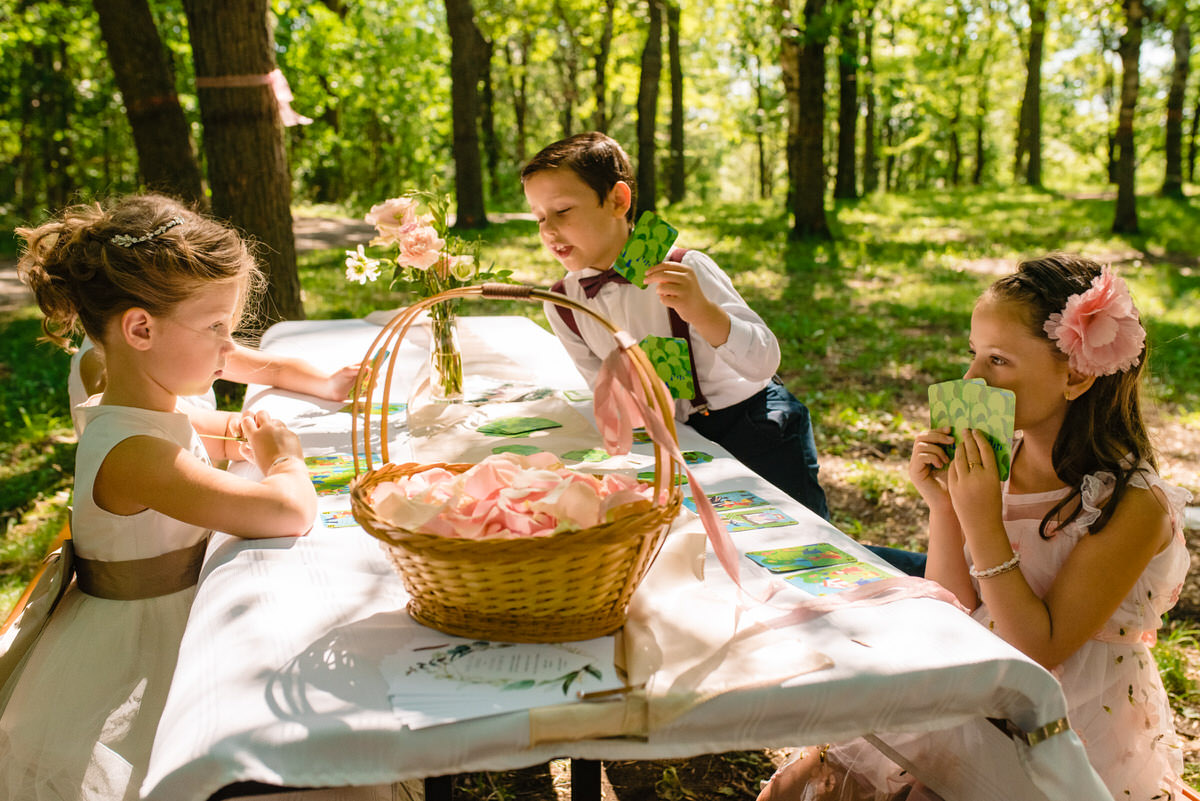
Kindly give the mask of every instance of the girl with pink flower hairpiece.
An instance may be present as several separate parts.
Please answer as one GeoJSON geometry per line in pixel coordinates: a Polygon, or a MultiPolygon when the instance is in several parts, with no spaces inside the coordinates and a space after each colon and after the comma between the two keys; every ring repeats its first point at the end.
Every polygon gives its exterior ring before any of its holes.
{"type": "MultiPolygon", "coordinates": [[[[1115,799],[1198,798],[1181,780],[1182,754],[1166,695],[1150,649],[1164,613],[1174,605],[1190,562],[1182,533],[1183,509],[1191,494],[1161,479],[1140,408],[1139,388],[1146,356],[1144,331],[1125,282],[1108,269],[1077,255],[1055,254],[1020,264],[1016,273],[997,280],[977,302],[971,318],[969,377],[1015,392],[1017,437],[1009,479],[1000,481],[993,450],[982,432],[971,431],[949,459],[944,448],[955,441],[948,428],[923,432],[916,438],[909,466],[910,478],[930,509],[927,577],[948,588],[979,622],[1057,675],[1066,696],[1070,728],[1052,736],[1081,738],[1093,765],[1115,799]]],[[[764,787],[758,801],[937,799],[938,795],[862,740],[803,750],[764,787]]],[[[943,732],[883,736],[915,766],[959,759],[1006,787],[998,757],[984,746],[978,730],[970,725],[943,732]]]]}

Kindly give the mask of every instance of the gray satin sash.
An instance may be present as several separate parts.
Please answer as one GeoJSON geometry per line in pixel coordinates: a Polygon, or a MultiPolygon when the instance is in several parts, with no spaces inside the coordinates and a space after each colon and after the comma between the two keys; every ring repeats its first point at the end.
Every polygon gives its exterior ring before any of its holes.
{"type": "Polygon", "coordinates": [[[82,591],[91,596],[114,600],[138,600],[168,595],[190,587],[197,583],[207,545],[206,538],[189,547],[142,559],[115,561],[86,559],[76,554],[74,558],[77,584],[82,591]]]}

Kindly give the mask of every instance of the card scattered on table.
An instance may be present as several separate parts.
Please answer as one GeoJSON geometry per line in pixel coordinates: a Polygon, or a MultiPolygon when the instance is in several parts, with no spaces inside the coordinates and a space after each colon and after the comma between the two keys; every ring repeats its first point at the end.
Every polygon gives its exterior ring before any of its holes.
{"type": "Polygon", "coordinates": [[[646,288],[645,275],[649,268],[661,263],[667,256],[678,235],[678,231],[655,213],[648,210],[641,215],[616,261],[613,269],[639,288],[646,288]]]}
{"type": "Polygon", "coordinates": [[[855,562],[856,558],[829,543],[810,544],[746,552],[746,557],[774,573],[783,573],[855,562]]]}
{"type": "Polygon", "coordinates": [[[327,528],[333,528],[354,527],[359,525],[357,521],[353,516],[351,510],[332,510],[319,512],[322,524],[327,528]]]}
{"type": "Polygon", "coordinates": [[[551,429],[562,427],[561,423],[546,418],[536,417],[507,417],[490,421],[479,426],[476,431],[485,434],[495,436],[520,437],[528,435],[535,431],[551,429]]]}
{"type": "Polygon", "coordinates": [[[844,591],[865,584],[894,577],[878,567],[864,562],[855,562],[847,564],[839,564],[798,572],[785,577],[785,581],[814,595],[822,596],[844,591]]]}
{"type": "Polygon", "coordinates": [[[580,449],[574,450],[561,454],[561,458],[565,461],[590,462],[601,462],[611,458],[612,455],[602,448],[592,448],[590,449],[580,449]]]}
{"type": "MultiPolygon", "coordinates": [[[[648,484],[652,484],[655,477],[655,470],[640,471],[636,475],[638,480],[648,484]]],[[[674,481],[674,485],[682,485],[687,483],[687,477],[683,474],[676,474],[674,481]]]]}
{"type": "MultiPolygon", "coordinates": [[[[966,428],[977,429],[986,435],[993,448],[1001,480],[1007,479],[1011,465],[1015,414],[1015,396],[1012,391],[988,386],[982,379],[960,379],[931,385],[929,390],[930,419],[932,428],[950,427],[955,438],[955,445],[961,444],[966,428]]],[[[952,457],[956,446],[946,447],[948,456],[952,457]]]]}
{"type": "MultiPolygon", "coordinates": [[[[731,490],[707,495],[714,509],[718,512],[733,510],[741,510],[767,506],[768,502],[751,492],[743,490],[731,490]]],[[[683,504],[691,511],[696,512],[695,502],[692,498],[688,497],[683,499],[683,504]]]]}
{"type": "Polygon", "coordinates": [[[763,508],[761,509],[718,512],[718,514],[726,523],[727,530],[732,534],[744,531],[785,526],[797,524],[796,520],[777,508],[763,508]]]}
{"type": "Polygon", "coordinates": [[[341,454],[331,454],[318,456],[308,456],[304,458],[310,478],[318,496],[345,494],[349,492],[349,485],[355,476],[353,456],[341,454]]]}
{"type": "Polygon", "coordinates": [[[530,455],[541,452],[543,449],[537,446],[522,444],[507,444],[494,447],[491,452],[495,454],[504,453],[513,453],[521,455],[530,455]]]}
{"type": "MultiPolygon", "coordinates": [[[[407,407],[406,403],[398,402],[389,402],[386,407],[387,414],[390,416],[399,414],[405,411],[407,407]]],[[[381,417],[384,411],[383,403],[375,402],[370,405],[369,415],[376,417],[381,417]]],[[[347,403],[338,411],[346,413],[353,413],[354,409],[353,403],[347,403]]]]}
{"type": "Polygon", "coordinates": [[[553,389],[526,383],[494,379],[486,376],[469,376],[464,382],[464,403],[475,405],[487,403],[502,403],[523,402],[537,400],[550,396],[554,393],[553,389]]]}

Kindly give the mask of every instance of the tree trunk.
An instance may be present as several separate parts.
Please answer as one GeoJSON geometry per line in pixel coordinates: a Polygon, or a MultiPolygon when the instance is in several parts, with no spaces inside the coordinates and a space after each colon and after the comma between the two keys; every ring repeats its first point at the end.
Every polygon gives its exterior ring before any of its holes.
{"type": "Polygon", "coordinates": [[[513,59],[512,48],[506,45],[505,52],[509,67],[510,74],[517,74],[512,86],[513,100],[513,108],[516,132],[516,159],[519,164],[524,165],[527,157],[526,143],[527,139],[526,122],[528,103],[528,82],[527,67],[528,55],[531,45],[531,33],[527,30],[522,30],[517,43],[519,61],[513,59]]]}
{"type": "Polygon", "coordinates": [[[894,122],[885,116],[883,139],[886,150],[886,155],[884,161],[884,181],[885,191],[894,191],[896,179],[896,157],[894,148],[896,132],[894,122]]]}
{"type": "Polygon", "coordinates": [[[1020,108],[1014,168],[1014,175],[1019,179],[1023,176],[1026,185],[1037,187],[1042,186],[1041,171],[1041,114],[1040,101],[1041,71],[1043,60],[1047,0],[1029,0],[1030,26],[1026,64],[1027,70],[1025,86],[1020,108]]]}
{"type": "Polygon", "coordinates": [[[1184,198],[1183,185],[1182,143],[1183,135],[1183,108],[1188,77],[1191,42],[1190,28],[1186,14],[1181,13],[1173,35],[1174,65],[1166,109],[1165,150],[1165,176],[1161,194],[1166,197],[1184,198]]]}
{"type": "MultiPolygon", "coordinates": [[[[958,187],[961,182],[963,151],[960,135],[960,129],[962,121],[963,93],[963,83],[955,80],[953,88],[953,100],[951,116],[949,121],[950,175],[951,186],[958,187]]],[[[970,40],[964,30],[965,15],[960,8],[954,31],[955,48],[952,56],[953,64],[947,66],[952,69],[954,65],[963,64],[967,58],[970,40]]]]}
{"type": "Polygon", "coordinates": [[[795,225],[791,234],[792,238],[832,239],[825,212],[826,167],[824,159],[825,73],[825,46],[830,34],[825,0],[806,0],[804,10],[805,26],[798,54],[799,98],[801,110],[799,134],[797,140],[797,170],[794,195],[795,225]]]}
{"type": "Polygon", "coordinates": [[[482,45],[484,52],[482,90],[479,122],[485,156],[491,196],[494,199],[500,196],[500,179],[499,172],[500,150],[495,128],[493,75],[491,67],[495,44],[490,40],[484,39],[482,45]]]}
{"type": "Polygon", "coordinates": [[[455,165],[456,229],[476,229],[486,227],[488,223],[485,212],[480,144],[477,121],[480,107],[478,85],[483,72],[485,55],[483,37],[476,24],[471,0],[444,0],[451,41],[451,82],[453,153],[455,165]]]}
{"type": "Polygon", "coordinates": [[[609,125],[607,106],[607,64],[610,56],[614,29],[615,0],[604,0],[604,23],[595,58],[594,67],[595,101],[596,106],[593,121],[593,129],[599,132],[606,133],[609,125]]]}
{"type": "Polygon", "coordinates": [[[658,0],[648,0],[648,29],[647,40],[641,56],[641,71],[637,101],[637,124],[638,162],[636,170],[637,192],[637,213],[656,209],[656,152],[655,139],[657,104],[662,65],[662,10],[658,0]]]}
{"type": "Polygon", "coordinates": [[[561,0],[555,0],[554,8],[561,25],[562,36],[566,39],[554,50],[553,63],[558,71],[561,85],[559,97],[555,101],[560,117],[562,139],[571,136],[575,133],[575,110],[580,100],[579,77],[579,55],[581,51],[578,22],[571,17],[571,13],[576,11],[574,4],[566,4],[561,0]]]}
{"type": "Polygon", "coordinates": [[[801,31],[794,19],[790,6],[790,0],[773,0],[779,15],[781,76],[787,104],[786,153],[788,193],[785,206],[794,213],[796,188],[798,184],[799,166],[799,139],[801,126],[800,63],[801,31]]]}
{"type": "Polygon", "coordinates": [[[752,72],[753,76],[756,100],[756,109],[754,130],[758,169],[758,192],[760,199],[768,199],[772,193],[772,184],[767,160],[765,130],[766,108],[765,89],[762,72],[762,63],[756,53],[754,67],[752,72]]]}
{"type": "MultiPolygon", "coordinates": [[[[1104,57],[1102,61],[1103,77],[1100,96],[1110,120],[1116,120],[1119,115],[1115,73],[1108,58],[1104,57]]],[[[1108,127],[1106,138],[1107,171],[1108,183],[1117,184],[1116,129],[1113,125],[1108,127]]],[[[1098,28],[1101,53],[1119,52],[1119,41],[1114,33],[1105,25],[1101,24],[1098,28]]]]}
{"type": "Polygon", "coordinates": [[[862,169],[863,195],[872,193],[878,189],[878,159],[876,146],[877,126],[877,104],[873,52],[875,23],[874,19],[875,3],[871,2],[864,10],[864,46],[866,62],[864,72],[864,92],[866,109],[863,134],[864,144],[862,169]]]}
{"type": "Polygon", "coordinates": [[[668,51],[671,98],[670,123],[670,161],[668,181],[668,203],[676,203],[682,201],[685,194],[684,122],[683,79],[680,50],[680,8],[678,2],[667,2],[668,51]]]}
{"type": "Polygon", "coordinates": [[[174,72],[160,37],[147,0],[94,0],[100,28],[117,85],[121,92],[137,152],[141,180],[146,187],[206,207],[200,167],[191,139],[188,125],[176,93],[174,72]]]}
{"type": "Polygon", "coordinates": [[[1197,139],[1200,134],[1200,97],[1198,97],[1196,105],[1193,111],[1189,139],[1188,160],[1188,178],[1189,182],[1194,182],[1195,178],[1195,165],[1197,154],[1198,144],[1197,139]]]}
{"type": "Polygon", "coordinates": [[[993,41],[990,35],[981,59],[974,117],[972,123],[974,138],[974,165],[971,184],[978,187],[982,184],[986,168],[986,137],[987,117],[990,111],[990,94],[989,73],[993,51],[993,41]]]}
{"type": "Polygon", "coordinates": [[[1140,79],[1139,57],[1143,34],[1145,11],[1143,0],[1122,0],[1126,24],[1120,43],[1120,52],[1122,67],[1121,97],[1116,142],[1119,151],[1117,169],[1117,196],[1115,214],[1112,229],[1114,233],[1134,234],[1138,232],[1135,189],[1136,167],[1134,136],[1134,119],[1140,79]]]}
{"type": "Polygon", "coordinates": [[[853,4],[846,4],[842,11],[844,16],[839,27],[840,53],[838,60],[839,92],[837,163],[833,195],[836,199],[854,199],[858,198],[856,163],[856,128],[858,116],[858,59],[859,55],[858,30],[854,19],[853,4]]]}
{"type": "Polygon", "coordinates": [[[974,134],[974,167],[972,177],[972,185],[977,186],[982,185],[986,164],[986,147],[985,138],[986,122],[989,111],[989,93],[985,70],[981,80],[977,95],[976,111],[973,122],[974,134]]]}
{"type": "Polygon", "coordinates": [[[284,143],[282,122],[274,92],[267,82],[276,65],[266,0],[185,0],[203,127],[213,214],[230,222],[262,245],[258,259],[269,281],[266,301],[257,319],[263,326],[281,319],[303,319],[304,313],[301,299],[291,212],[291,180],[284,143]]]}

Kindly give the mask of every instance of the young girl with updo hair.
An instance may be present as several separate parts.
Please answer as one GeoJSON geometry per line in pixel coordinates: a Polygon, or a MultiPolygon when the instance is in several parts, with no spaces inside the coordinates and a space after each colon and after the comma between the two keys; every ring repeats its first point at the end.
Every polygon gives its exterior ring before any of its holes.
{"type": "MultiPolygon", "coordinates": [[[[106,379],[102,348],[95,348],[106,307],[112,300],[135,294],[148,305],[169,305],[180,289],[172,283],[157,285],[155,275],[167,281],[188,280],[192,269],[216,276],[225,268],[250,258],[244,243],[227,228],[203,216],[194,241],[181,242],[181,251],[167,255],[180,269],[167,273],[153,262],[158,255],[147,247],[114,247],[110,239],[125,230],[136,230],[141,221],[158,219],[160,203],[179,205],[174,201],[154,194],[129,199],[128,208],[113,209],[114,217],[95,206],[80,206],[64,211],[60,219],[30,232],[29,250],[31,256],[40,249],[60,254],[54,258],[63,271],[56,282],[50,273],[29,272],[28,281],[37,293],[46,316],[42,324],[50,340],[63,345],[81,329],[85,336],[79,349],[72,357],[68,386],[77,434],[82,430],[83,418],[77,407],[91,396],[103,391],[106,379]],[[92,280],[99,269],[108,275],[116,294],[92,280]],[[85,289],[83,295],[73,298],[69,294],[71,285],[85,289]]],[[[357,363],[326,371],[301,358],[268,354],[236,342],[221,376],[227,381],[268,385],[325,400],[345,401],[359,372],[357,363]]],[[[216,401],[211,390],[199,396],[186,396],[188,412],[216,409],[216,401]]],[[[250,294],[256,292],[262,276],[255,270],[250,273],[250,294]]]]}
{"type": "Polygon", "coordinates": [[[248,248],[233,230],[167,197],[151,194],[68,208],[43,225],[17,232],[26,241],[17,269],[42,308],[46,338],[64,347],[81,330],[103,350],[108,381],[101,396],[82,411],[87,421],[77,451],[71,524],[76,575],[43,631],[0,690],[0,797],[16,799],[137,799],[211,530],[252,538],[303,536],[316,518],[316,498],[296,435],[264,412],[245,414],[216,411],[182,413],[179,397],[205,393],[222,373],[235,347],[232,335],[263,282],[248,248]],[[262,476],[256,480],[214,468],[220,460],[250,460],[262,476]]]}
{"type": "MultiPolygon", "coordinates": [[[[948,457],[955,439],[948,428],[925,431],[915,439],[908,474],[930,510],[927,576],[952,591],[977,621],[1051,671],[1061,683],[1068,706],[1067,720],[1037,736],[1080,737],[1091,763],[1115,800],[1140,801],[1198,798],[1181,780],[1182,748],[1151,648],[1163,615],[1176,604],[1190,561],[1183,535],[1183,512],[1191,494],[1161,478],[1141,411],[1140,386],[1146,359],[1146,334],[1125,282],[1108,268],[1080,256],[1057,253],[1020,264],[1016,272],[995,282],[976,303],[970,323],[970,367],[965,375],[1014,392],[1016,439],[1009,478],[1001,482],[993,449],[981,431],[969,431],[948,457]]],[[[925,788],[862,739],[848,743],[798,750],[796,760],[780,770],[762,792],[759,801],[867,801],[936,799],[935,788],[925,788]]],[[[970,726],[945,732],[884,737],[918,772],[921,764],[959,765],[958,775],[991,776],[996,787],[1005,785],[992,753],[970,726]]]]}

